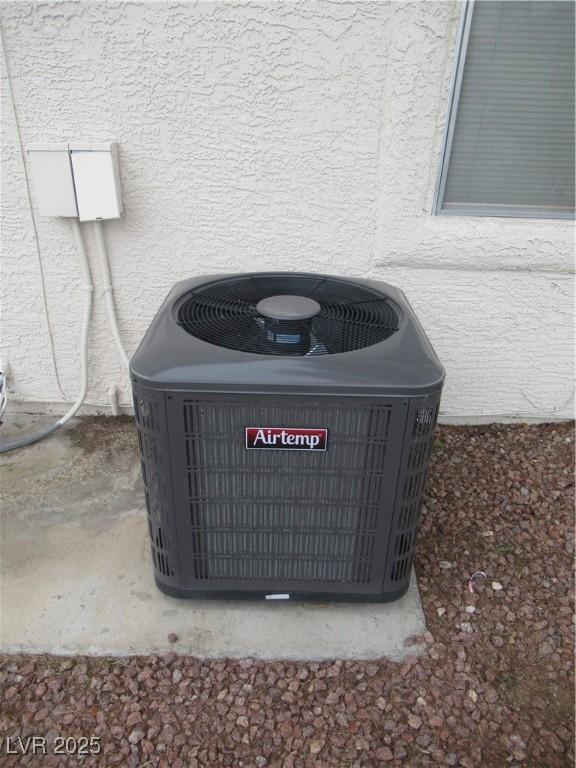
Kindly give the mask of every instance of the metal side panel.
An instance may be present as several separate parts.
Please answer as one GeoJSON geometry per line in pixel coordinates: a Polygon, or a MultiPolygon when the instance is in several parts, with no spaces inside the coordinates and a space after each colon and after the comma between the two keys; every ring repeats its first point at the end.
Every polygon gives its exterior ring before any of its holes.
{"type": "Polygon", "coordinates": [[[151,543],[151,551],[156,579],[164,585],[175,588],[180,582],[176,534],[174,526],[170,458],[165,401],[164,393],[135,386],[133,390],[135,418],[138,432],[142,476],[148,517],[148,524],[151,543]]]}
{"type": "Polygon", "coordinates": [[[393,524],[390,533],[386,572],[383,587],[383,591],[393,591],[404,587],[409,583],[423,498],[440,402],[440,389],[436,393],[424,398],[412,398],[408,412],[398,479],[393,524]]]}
{"type": "Polygon", "coordinates": [[[173,512],[177,532],[181,588],[202,592],[239,592],[256,591],[369,595],[382,593],[402,445],[409,400],[398,398],[381,399],[325,396],[229,395],[171,391],[166,397],[174,501],[173,512]],[[328,429],[327,450],[246,449],[244,432],[247,427],[328,429]]]}

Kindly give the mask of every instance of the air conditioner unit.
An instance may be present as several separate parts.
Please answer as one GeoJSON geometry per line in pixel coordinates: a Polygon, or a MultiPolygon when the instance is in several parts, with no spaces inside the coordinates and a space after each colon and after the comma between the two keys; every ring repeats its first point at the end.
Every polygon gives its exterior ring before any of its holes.
{"type": "Polygon", "coordinates": [[[155,317],[132,360],[131,373],[156,583],[161,590],[175,597],[217,597],[387,601],[401,597],[408,588],[419,515],[444,376],[441,365],[402,291],[381,282],[297,273],[260,273],[234,276],[199,277],[176,284],[155,317]]]}

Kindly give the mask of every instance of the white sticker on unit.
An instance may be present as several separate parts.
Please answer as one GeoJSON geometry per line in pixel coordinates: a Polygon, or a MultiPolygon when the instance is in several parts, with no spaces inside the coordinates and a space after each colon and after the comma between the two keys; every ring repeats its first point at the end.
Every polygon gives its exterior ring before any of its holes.
{"type": "Polygon", "coordinates": [[[290,599],[290,595],[288,594],[269,594],[264,597],[268,600],[286,600],[290,599]]]}

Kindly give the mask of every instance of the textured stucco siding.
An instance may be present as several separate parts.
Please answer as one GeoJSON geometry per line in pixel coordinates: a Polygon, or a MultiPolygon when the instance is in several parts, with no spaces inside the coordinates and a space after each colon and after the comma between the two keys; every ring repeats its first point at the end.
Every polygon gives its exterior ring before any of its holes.
{"type": "MultiPolygon", "coordinates": [[[[11,363],[11,399],[26,404],[44,403],[61,412],[78,389],[78,345],[84,295],[69,221],[40,217],[33,202],[46,294],[47,316],[18,135],[23,143],[80,139],[119,141],[125,216],[105,224],[121,332],[130,354],[173,282],[193,274],[269,269],[308,270],[383,279],[402,287],[416,309],[447,370],[443,417],[566,417],[572,413],[572,225],[567,221],[431,216],[460,9],[457,2],[326,2],[3,3],[3,38],[16,115],[3,77],[2,238],[2,359],[11,363]],[[48,328],[52,331],[58,379],[54,369],[48,328]]],[[[107,407],[109,385],[120,385],[123,404],[130,404],[129,388],[109,330],[90,225],[83,225],[97,289],[90,341],[90,386],[87,403],[107,407]]]]}

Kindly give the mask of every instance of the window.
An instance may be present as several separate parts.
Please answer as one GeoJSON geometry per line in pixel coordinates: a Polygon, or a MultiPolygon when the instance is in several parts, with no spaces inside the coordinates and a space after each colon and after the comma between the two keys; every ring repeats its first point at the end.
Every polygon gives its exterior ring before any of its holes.
{"type": "Polygon", "coordinates": [[[436,202],[436,214],[573,218],[575,197],[574,74],[575,4],[570,0],[530,0],[526,2],[471,0],[464,5],[455,73],[436,202]]]}

